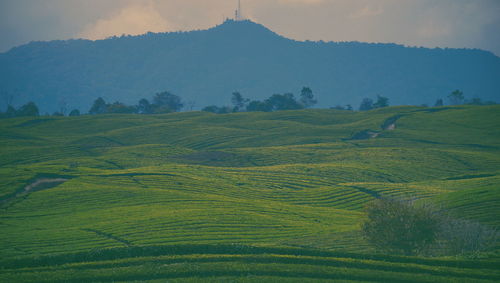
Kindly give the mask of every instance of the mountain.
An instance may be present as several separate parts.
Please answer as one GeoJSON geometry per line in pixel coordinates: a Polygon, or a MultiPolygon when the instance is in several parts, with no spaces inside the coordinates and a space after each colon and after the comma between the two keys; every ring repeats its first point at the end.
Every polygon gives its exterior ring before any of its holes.
{"type": "Polygon", "coordinates": [[[433,49],[409,47],[393,44],[377,44],[353,42],[302,42],[285,38],[254,22],[228,20],[222,24],[207,30],[185,32],[153,33],[137,36],[123,36],[94,41],[80,39],[60,41],[34,42],[14,48],[0,55],[0,91],[15,95],[14,104],[19,105],[33,99],[44,111],[55,111],[63,101],[71,108],[89,109],[93,100],[100,96],[111,102],[116,100],[135,105],[140,98],[149,98],[156,92],[168,90],[180,96],[186,101],[194,101],[197,109],[210,104],[228,104],[231,93],[238,89],[246,98],[261,99],[275,93],[298,92],[303,85],[311,87],[319,101],[318,107],[327,107],[339,104],[352,104],[357,106],[363,97],[374,97],[378,94],[389,97],[392,104],[433,104],[437,98],[444,98],[455,89],[461,89],[467,98],[477,97],[486,100],[500,101],[500,58],[489,52],[473,49],[433,49]]]}

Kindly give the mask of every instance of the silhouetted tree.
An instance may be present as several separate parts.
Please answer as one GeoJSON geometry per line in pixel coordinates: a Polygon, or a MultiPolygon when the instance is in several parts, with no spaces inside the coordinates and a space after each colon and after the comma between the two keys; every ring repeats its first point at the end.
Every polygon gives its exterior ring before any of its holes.
{"type": "Polygon", "coordinates": [[[272,111],[272,107],[271,105],[267,103],[262,101],[254,100],[249,103],[246,108],[247,111],[252,112],[259,111],[268,112],[272,111]]]}
{"type": "MultiPolygon", "coordinates": [[[[1,90],[0,93],[0,98],[1,96],[5,103],[5,104],[8,108],[10,106],[12,107],[15,96],[13,92],[10,92],[6,90],[1,90]]],[[[6,113],[4,114],[7,114],[7,110],[6,113]]]]}
{"type": "Polygon", "coordinates": [[[361,103],[359,107],[359,110],[362,111],[367,111],[373,109],[373,100],[369,98],[364,98],[361,103]]]}
{"type": "Polygon", "coordinates": [[[39,116],[39,110],[35,103],[33,102],[29,102],[19,108],[16,112],[16,116],[39,116]]]}
{"type": "Polygon", "coordinates": [[[186,105],[186,109],[189,109],[187,110],[192,111],[196,105],[196,102],[194,100],[191,100],[187,101],[186,105]]]}
{"type": "Polygon", "coordinates": [[[444,105],[443,100],[444,99],[437,99],[434,106],[436,107],[440,107],[444,105]]]}
{"type": "Polygon", "coordinates": [[[69,114],[69,116],[80,116],[80,111],[77,109],[73,109],[69,114]]]}
{"type": "Polygon", "coordinates": [[[214,105],[210,105],[212,106],[207,106],[202,109],[202,111],[206,112],[217,113],[218,113],[219,109],[219,107],[214,105]]]}
{"type": "Polygon", "coordinates": [[[9,104],[5,113],[5,115],[7,118],[11,118],[16,116],[16,112],[17,112],[15,108],[12,106],[10,105],[9,104]]]}
{"type": "Polygon", "coordinates": [[[104,99],[100,97],[94,101],[94,102],[90,110],[89,109],[89,114],[93,115],[98,114],[103,114],[107,112],[107,105],[104,99]]]}
{"type": "Polygon", "coordinates": [[[317,100],[314,99],[314,96],[312,90],[308,87],[303,87],[301,91],[300,98],[300,103],[304,106],[302,107],[307,108],[311,107],[317,103],[317,100]]]}
{"type": "Polygon", "coordinates": [[[136,111],[136,107],[132,106],[128,106],[123,103],[117,101],[112,104],[108,104],[107,107],[107,113],[115,113],[126,114],[135,113],[136,111]]]}
{"type": "Polygon", "coordinates": [[[140,114],[152,114],[153,112],[153,107],[147,99],[143,98],[138,103],[137,108],[137,112],[140,114]]]}
{"type": "Polygon", "coordinates": [[[389,106],[389,99],[386,97],[382,97],[384,96],[377,95],[377,101],[373,104],[373,108],[381,108],[389,106]]]}
{"type": "Polygon", "coordinates": [[[67,102],[65,98],[61,98],[59,101],[59,110],[58,112],[64,116],[66,115],[68,106],[67,102]]]}
{"type": "Polygon", "coordinates": [[[234,107],[234,112],[237,112],[245,109],[246,105],[247,104],[249,100],[244,98],[243,97],[239,92],[234,92],[232,93],[231,102],[234,107]]]}
{"type": "Polygon", "coordinates": [[[158,93],[154,95],[153,102],[153,108],[155,113],[161,113],[176,112],[181,110],[183,106],[184,106],[180,97],[167,91],[159,93],[158,93]]]}
{"type": "Polygon", "coordinates": [[[268,104],[271,110],[272,111],[289,110],[302,109],[304,106],[299,103],[295,100],[294,95],[291,93],[286,93],[282,95],[280,94],[275,94],[270,97],[271,98],[266,99],[265,103],[268,104]]]}
{"type": "Polygon", "coordinates": [[[481,105],[483,104],[481,99],[476,97],[477,98],[473,98],[468,104],[475,105],[481,105]]]}
{"type": "Polygon", "coordinates": [[[353,107],[349,104],[347,104],[345,108],[346,110],[351,111],[353,110],[353,107]]]}
{"type": "Polygon", "coordinates": [[[232,108],[227,106],[220,107],[213,105],[212,106],[208,106],[203,108],[202,111],[214,113],[219,114],[223,114],[230,113],[232,112],[232,108]]]}
{"type": "Polygon", "coordinates": [[[449,94],[448,97],[449,100],[451,105],[458,105],[463,104],[464,98],[463,92],[459,90],[456,90],[449,94]]]}

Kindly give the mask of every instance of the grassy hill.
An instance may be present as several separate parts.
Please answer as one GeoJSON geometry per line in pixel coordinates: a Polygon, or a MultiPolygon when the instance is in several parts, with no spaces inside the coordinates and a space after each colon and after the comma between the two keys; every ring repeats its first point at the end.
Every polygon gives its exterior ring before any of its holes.
{"type": "Polygon", "coordinates": [[[109,115],[95,116],[0,119],[0,281],[8,282],[111,281],[157,280],[206,281],[238,280],[243,282],[336,280],[415,282],[494,282],[500,280],[498,249],[485,254],[482,259],[400,257],[376,253],[360,235],[360,226],[365,218],[363,207],[369,201],[381,196],[404,196],[421,198],[438,203],[460,217],[473,219],[495,228],[500,228],[500,106],[459,106],[445,108],[392,107],[366,112],[354,112],[334,110],[310,110],[216,115],[202,112],[191,112],[161,115],[109,115]]]}

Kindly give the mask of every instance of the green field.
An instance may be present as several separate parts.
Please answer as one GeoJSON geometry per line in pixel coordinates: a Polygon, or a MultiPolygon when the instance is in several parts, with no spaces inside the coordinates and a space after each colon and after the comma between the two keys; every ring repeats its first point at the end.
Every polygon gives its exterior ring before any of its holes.
{"type": "Polygon", "coordinates": [[[500,106],[461,106],[436,108],[392,107],[364,112],[333,110],[312,110],[240,113],[218,115],[204,112],[189,112],[159,115],[99,115],[95,116],[0,119],[0,282],[87,282],[91,281],[214,282],[305,282],[444,282],[500,282],[500,247],[486,252],[477,259],[462,257],[432,258],[386,255],[375,250],[361,237],[360,228],[365,219],[364,206],[377,197],[397,196],[427,200],[445,208],[458,217],[474,220],[494,228],[500,228],[500,106]],[[47,179],[46,183],[25,192],[26,186],[47,179]],[[54,178],[66,181],[50,183],[54,178]]]}

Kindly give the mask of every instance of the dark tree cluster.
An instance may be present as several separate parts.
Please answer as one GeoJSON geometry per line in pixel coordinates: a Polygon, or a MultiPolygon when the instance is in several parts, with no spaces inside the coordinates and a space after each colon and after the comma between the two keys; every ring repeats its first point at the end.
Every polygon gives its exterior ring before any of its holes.
{"type": "Polygon", "coordinates": [[[295,110],[309,108],[315,105],[317,101],[314,97],[312,90],[308,87],[303,87],[299,99],[296,99],[293,93],[278,94],[274,94],[268,98],[262,101],[245,99],[239,92],[233,92],[231,100],[233,106],[223,106],[221,107],[213,105],[203,108],[202,111],[210,112],[220,114],[238,112],[256,112],[254,111],[271,112],[285,110],[295,110]]]}
{"type": "MultiPolygon", "coordinates": [[[[449,105],[492,105],[496,104],[496,102],[490,101],[483,101],[479,98],[466,99],[462,91],[460,90],[454,90],[454,91],[450,93],[447,97],[447,98],[449,105]]],[[[435,102],[434,107],[439,107],[444,106],[444,101],[443,99],[439,99],[435,102]]]]}
{"type": "Polygon", "coordinates": [[[13,106],[9,105],[6,110],[5,112],[0,112],[0,118],[9,118],[18,117],[35,116],[39,116],[39,110],[37,106],[34,102],[29,102],[25,104],[16,109],[13,106]]]}
{"type": "Polygon", "coordinates": [[[384,96],[377,95],[377,99],[375,102],[370,98],[364,98],[361,103],[359,107],[359,110],[362,111],[366,111],[379,108],[388,107],[389,105],[389,99],[386,97],[382,97],[384,96]]]}
{"type": "Polygon", "coordinates": [[[180,111],[184,105],[180,97],[167,91],[165,91],[154,95],[152,102],[144,98],[139,101],[137,105],[130,106],[120,102],[106,103],[104,99],[100,97],[95,100],[89,111],[89,114],[94,115],[98,114],[119,113],[124,114],[128,113],[145,114],[158,114],[176,112],[180,111]]]}

